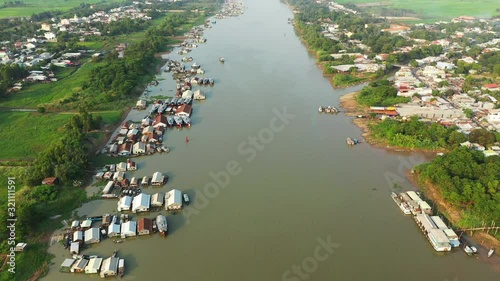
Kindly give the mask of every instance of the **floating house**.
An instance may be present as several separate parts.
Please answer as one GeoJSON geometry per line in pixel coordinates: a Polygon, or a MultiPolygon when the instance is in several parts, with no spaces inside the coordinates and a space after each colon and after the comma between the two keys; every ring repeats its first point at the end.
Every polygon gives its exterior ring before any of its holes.
{"type": "Polygon", "coordinates": [[[85,231],[85,244],[99,243],[100,241],[100,235],[99,228],[94,228],[96,227],[92,228],[91,228],[85,231]]]}
{"type": "Polygon", "coordinates": [[[133,171],[137,170],[137,166],[135,162],[129,159],[127,161],[127,170],[132,171],[133,171]]]}
{"type": "Polygon", "coordinates": [[[146,153],[146,147],[145,143],[141,142],[136,142],[133,146],[133,154],[135,155],[142,154],[146,153]]]}
{"type": "Polygon", "coordinates": [[[165,209],[168,210],[174,210],[182,208],[182,202],[183,204],[182,197],[182,192],[176,189],[172,189],[167,193],[165,195],[165,209]]]}
{"type": "Polygon", "coordinates": [[[155,186],[163,185],[165,180],[165,178],[162,174],[161,172],[155,172],[153,175],[151,182],[152,185],[157,185],[155,186]]]}
{"type": "Polygon", "coordinates": [[[206,98],[206,97],[202,92],[201,90],[198,90],[194,91],[194,100],[205,100],[206,98]]]}
{"type": "Polygon", "coordinates": [[[117,224],[113,223],[108,226],[108,237],[113,237],[120,236],[120,224],[117,224]]]}
{"type": "Polygon", "coordinates": [[[120,260],[116,257],[109,257],[102,262],[100,273],[101,278],[103,278],[115,276],[117,275],[118,265],[118,261],[120,260]]]}
{"type": "Polygon", "coordinates": [[[80,244],[79,242],[72,242],[70,245],[70,253],[76,255],[78,255],[79,254],[80,244]]]}
{"type": "Polygon", "coordinates": [[[83,241],[83,232],[78,230],[73,233],[73,240],[71,241],[76,242],[82,243],[83,241]]]}
{"type": "Polygon", "coordinates": [[[83,221],[82,222],[80,226],[83,231],[84,231],[90,228],[92,224],[92,220],[88,219],[87,219],[83,221]]]}
{"type": "Polygon", "coordinates": [[[70,271],[72,267],[75,262],[75,259],[70,258],[66,258],[63,262],[60,267],[60,271],[63,272],[70,272],[70,271]]]}
{"type": "Polygon", "coordinates": [[[72,229],[76,229],[79,228],[80,224],[81,223],[77,220],[76,220],[72,222],[71,227],[72,229]]]}
{"type": "Polygon", "coordinates": [[[104,188],[102,192],[104,194],[109,194],[112,190],[114,186],[114,181],[108,181],[108,182],[104,188]]]}
{"type": "Polygon", "coordinates": [[[113,180],[116,181],[122,181],[124,179],[125,175],[126,174],[122,171],[117,171],[113,176],[113,180]]]}
{"type": "Polygon", "coordinates": [[[147,235],[152,233],[152,220],[148,218],[141,218],[138,222],[138,235],[147,235]]]}
{"type": "Polygon", "coordinates": [[[132,197],[128,196],[122,196],[118,202],[118,205],[117,210],[120,211],[128,211],[131,209],[132,201],[132,197]]]}
{"type": "Polygon", "coordinates": [[[130,221],[123,223],[121,226],[121,237],[124,238],[134,236],[138,235],[137,234],[137,226],[136,221],[130,221]]]}
{"type": "Polygon", "coordinates": [[[149,184],[149,177],[145,176],[144,176],[141,181],[141,185],[144,186],[148,186],[149,184]]]}
{"type": "Polygon", "coordinates": [[[127,164],[124,162],[119,162],[121,163],[117,164],[116,169],[117,171],[121,171],[123,172],[127,171],[127,164]]]}
{"type": "Polygon", "coordinates": [[[132,213],[141,212],[149,211],[151,199],[151,195],[143,193],[140,194],[134,197],[132,205],[132,213]]]}
{"type": "Polygon", "coordinates": [[[153,194],[151,198],[151,207],[159,207],[163,206],[165,197],[164,193],[160,192],[153,194]]]}
{"type": "Polygon", "coordinates": [[[132,177],[130,181],[130,185],[128,186],[133,187],[138,187],[138,179],[136,177],[132,177]]]}
{"type": "Polygon", "coordinates": [[[84,272],[85,268],[90,260],[86,259],[82,258],[83,259],[77,259],[75,263],[72,266],[70,270],[70,272],[75,272],[77,273],[84,272]]]}
{"type": "Polygon", "coordinates": [[[88,264],[85,268],[85,273],[88,274],[96,274],[98,273],[102,263],[103,259],[98,257],[94,257],[89,260],[88,264]]]}

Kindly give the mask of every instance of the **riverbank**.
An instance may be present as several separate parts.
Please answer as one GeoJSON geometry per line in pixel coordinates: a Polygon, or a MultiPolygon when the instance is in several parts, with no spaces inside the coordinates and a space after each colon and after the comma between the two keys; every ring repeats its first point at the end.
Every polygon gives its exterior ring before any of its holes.
{"type": "Polygon", "coordinates": [[[396,146],[393,146],[388,143],[388,141],[380,138],[374,137],[370,127],[381,120],[371,118],[369,108],[358,104],[356,98],[359,92],[353,92],[340,97],[340,107],[344,110],[345,115],[353,117],[364,117],[362,118],[356,118],[352,120],[352,123],[359,127],[362,131],[362,135],[367,143],[375,147],[389,150],[393,151],[406,152],[417,152],[432,153],[445,152],[445,149],[433,150],[421,148],[412,148],[396,146]]]}
{"type": "MultiPolygon", "coordinates": [[[[443,198],[437,186],[431,183],[427,182],[421,182],[417,173],[411,173],[411,171],[407,171],[406,176],[412,185],[416,187],[424,193],[426,197],[436,204],[440,213],[444,215],[451,224],[455,226],[463,219],[461,210],[448,202],[443,198]]],[[[481,245],[486,251],[491,248],[500,249],[500,241],[493,236],[481,231],[476,231],[472,233],[466,233],[470,238],[481,245]]],[[[498,250],[496,253],[498,262],[500,260],[500,256],[498,256],[498,250]]],[[[500,265],[496,269],[500,271],[500,265]]]]}

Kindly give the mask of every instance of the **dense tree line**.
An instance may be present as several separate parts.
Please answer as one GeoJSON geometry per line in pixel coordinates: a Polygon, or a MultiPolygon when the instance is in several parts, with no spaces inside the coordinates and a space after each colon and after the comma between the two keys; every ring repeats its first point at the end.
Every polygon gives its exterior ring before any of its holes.
{"type": "Polygon", "coordinates": [[[458,132],[456,127],[447,128],[439,124],[432,122],[428,123],[419,121],[419,117],[415,116],[406,121],[402,121],[391,119],[386,119],[376,124],[371,127],[373,136],[377,138],[383,139],[393,146],[412,148],[419,148],[436,150],[442,148],[448,148],[457,147],[468,139],[465,134],[458,132]]]}
{"type": "Polygon", "coordinates": [[[12,86],[15,82],[26,77],[28,75],[28,71],[23,67],[21,67],[17,64],[13,65],[4,65],[0,64],[0,98],[6,95],[7,93],[7,89],[12,86]]]}
{"type": "Polygon", "coordinates": [[[180,14],[174,14],[166,18],[161,24],[152,27],[147,30],[144,39],[128,47],[123,58],[118,58],[117,53],[113,52],[109,53],[105,59],[105,65],[96,68],[91,71],[89,79],[83,85],[84,97],[94,103],[107,102],[127,97],[133,94],[133,89],[139,85],[140,77],[154,69],[150,69],[154,59],[154,54],[164,48],[169,36],[175,35],[176,31],[175,29],[188,21],[188,14],[182,13],[180,14]],[[101,94],[96,95],[96,92],[101,94]]]}
{"type": "Polygon", "coordinates": [[[361,90],[357,97],[357,100],[359,104],[367,106],[393,106],[399,103],[406,103],[410,101],[410,98],[406,97],[397,96],[397,89],[394,88],[392,82],[387,80],[381,80],[372,82],[361,90]]]}
{"type": "Polygon", "coordinates": [[[486,71],[496,75],[500,75],[500,51],[496,51],[492,52],[488,52],[481,55],[478,60],[479,64],[483,66],[486,71]]]}
{"type": "Polygon", "coordinates": [[[463,227],[473,227],[480,226],[484,221],[488,224],[495,220],[497,226],[500,222],[500,156],[495,156],[485,157],[482,152],[472,150],[462,147],[449,152],[443,156],[434,158],[431,162],[416,167],[416,171],[420,174],[420,180],[424,183],[432,183],[438,188],[443,198],[462,211],[462,221],[458,224],[463,227]]]}
{"type": "Polygon", "coordinates": [[[64,183],[68,183],[73,180],[81,179],[85,173],[88,163],[88,154],[89,144],[87,138],[87,133],[92,129],[96,129],[100,127],[101,117],[95,118],[85,110],[81,109],[79,114],[72,117],[61,133],[61,138],[54,142],[48,145],[48,147],[39,154],[30,168],[30,172],[28,176],[28,184],[31,186],[37,186],[45,177],[56,176],[64,183]]]}

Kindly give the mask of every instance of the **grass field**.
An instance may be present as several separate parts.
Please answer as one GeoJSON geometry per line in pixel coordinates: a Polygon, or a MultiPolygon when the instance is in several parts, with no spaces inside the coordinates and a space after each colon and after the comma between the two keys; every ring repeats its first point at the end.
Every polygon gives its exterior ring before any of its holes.
{"type": "Polygon", "coordinates": [[[411,1],[403,0],[383,0],[379,1],[375,0],[338,0],[339,3],[347,3],[349,2],[357,4],[386,2],[392,4],[387,6],[382,6],[387,8],[392,7],[402,9],[407,9],[412,10],[417,13],[418,17],[427,20],[445,20],[464,15],[479,17],[489,17],[500,14],[496,9],[500,9],[500,1],[496,0],[483,0],[479,1],[475,0],[459,0],[455,1],[451,0],[415,0],[411,1]]]}
{"type": "MultiPolygon", "coordinates": [[[[17,17],[27,17],[33,14],[47,11],[56,10],[66,11],[74,7],[78,6],[82,3],[90,3],[88,4],[104,2],[110,3],[115,2],[122,2],[119,0],[52,0],[48,1],[44,0],[20,0],[27,5],[24,7],[14,7],[0,8],[0,18],[17,17]]],[[[0,6],[4,6],[3,5],[5,1],[0,2],[0,6]]]]}
{"type": "MultiPolygon", "coordinates": [[[[74,113],[52,113],[40,114],[36,112],[20,112],[0,111],[0,126],[2,129],[0,133],[0,160],[4,160],[30,158],[35,158],[36,154],[44,149],[52,141],[58,139],[58,134],[74,113]]],[[[121,111],[108,111],[102,112],[91,113],[95,116],[102,116],[104,124],[116,124],[120,119],[121,115],[121,111]]],[[[91,137],[97,140],[101,139],[106,135],[103,133],[94,133],[91,137]]]]}
{"type": "MultiPolygon", "coordinates": [[[[54,103],[70,96],[74,92],[78,91],[91,70],[101,64],[97,63],[92,63],[86,63],[69,76],[64,77],[59,81],[52,83],[35,83],[31,84],[25,83],[22,91],[13,93],[6,99],[0,101],[0,107],[27,108],[36,108],[40,105],[54,103]]],[[[59,71],[68,75],[72,68],[70,67],[59,71]]]]}

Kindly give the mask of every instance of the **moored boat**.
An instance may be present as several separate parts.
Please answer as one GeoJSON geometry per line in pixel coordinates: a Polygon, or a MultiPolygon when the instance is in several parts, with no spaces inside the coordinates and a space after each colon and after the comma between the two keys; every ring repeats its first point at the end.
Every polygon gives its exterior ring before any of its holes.
{"type": "Polygon", "coordinates": [[[214,79],[210,78],[209,77],[208,81],[210,85],[214,85],[214,79]]]}
{"type": "Polygon", "coordinates": [[[123,277],[124,273],[124,259],[119,259],[118,266],[118,273],[119,277],[123,277]]]}
{"type": "Polygon", "coordinates": [[[190,201],[190,200],[187,194],[185,192],[183,195],[183,200],[186,205],[189,205],[190,201]]]}
{"type": "Polygon", "coordinates": [[[196,69],[195,70],[200,68],[202,66],[198,65],[195,61],[191,66],[192,69],[196,69]]]}
{"type": "Polygon", "coordinates": [[[323,111],[323,107],[320,106],[319,108],[319,112],[322,113],[323,111]]]}
{"type": "Polygon", "coordinates": [[[348,137],[346,140],[346,141],[349,146],[353,146],[355,143],[352,139],[348,137]]]}
{"type": "Polygon", "coordinates": [[[495,248],[491,248],[488,252],[487,257],[488,255],[488,259],[489,258],[493,255],[495,250],[493,249],[495,248]]]}
{"type": "Polygon", "coordinates": [[[160,233],[162,236],[166,236],[167,234],[168,229],[166,217],[164,215],[160,214],[156,217],[156,222],[157,228],[160,233]]]}
{"type": "Polygon", "coordinates": [[[181,117],[179,116],[174,116],[174,120],[177,126],[180,127],[183,125],[183,121],[181,117]]]}
{"type": "Polygon", "coordinates": [[[182,119],[185,125],[189,127],[191,126],[191,121],[189,117],[187,116],[182,116],[182,119]]]}
{"type": "Polygon", "coordinates": [[[170,127],[172,127],[174,124],[174,117],[172,116],[168,116],[167,118],[167,122],[170,127]]]}

